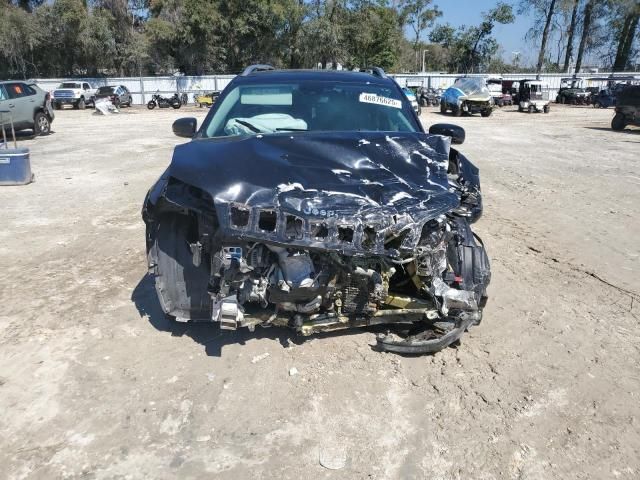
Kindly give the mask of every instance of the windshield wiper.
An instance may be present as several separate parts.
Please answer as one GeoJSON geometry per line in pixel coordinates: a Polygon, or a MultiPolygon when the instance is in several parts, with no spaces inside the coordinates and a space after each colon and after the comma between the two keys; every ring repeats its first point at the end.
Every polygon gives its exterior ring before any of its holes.
{"type": "Polygon", "coordinates": [[[255,133],[262,133],[262,130],[261,130],[254,125],[250,123],[243,120],[235,119],[235,123],[236,122],[248,128],[255,133]]]}
{"type": "Polygon", "coordinates": [[[277,128],[274,130],[279,131],[308,131],[308,129],[299,128],[287,127],[283,127],[281,128],[277,128]]]}

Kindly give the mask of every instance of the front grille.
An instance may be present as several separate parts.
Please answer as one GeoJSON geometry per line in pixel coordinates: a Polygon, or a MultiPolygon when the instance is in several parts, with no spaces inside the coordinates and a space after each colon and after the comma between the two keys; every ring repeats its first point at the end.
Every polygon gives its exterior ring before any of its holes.
{"type": "Polygon", "coordinates": [[[73,91],[66,90],[63,90],[59,91],[55,91],[54,94],[54,98],[72,98],[75,96],[73,91]]]}

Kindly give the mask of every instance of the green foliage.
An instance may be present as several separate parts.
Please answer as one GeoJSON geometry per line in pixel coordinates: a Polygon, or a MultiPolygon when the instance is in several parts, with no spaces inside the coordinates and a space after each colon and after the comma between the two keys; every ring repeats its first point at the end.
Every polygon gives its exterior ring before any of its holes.
{"type": "Polygon", "coordinates": [[[515,19],[512,8],[509,4],[499,2],[495,8],[483,14],[481,23],[477,26],[462,26],[457,29],[448,24],[435,26],[429,37],[430,41],[439,45],[446,53],[444,65],[435,65],[440,69],[445,69],[449,71],[463,73],[488,71],[499,48],[497,41],[491,35],[496,24],[512,23],[515,19]]]}
{"type": "MultiPolygon", "coordinates": [[[[509,3],[497,1],[495,7],[482,15],[477,25],[455,28],[447,24],[435,25],[441,13],[432,0],[0,0],[0,78],[10,78],[166,74],[237,73],[250,63],[269,63],[282,68],[314,68],[319,65],[330,68],[338,64],[351,68],[377,65],[392,71],[419,71],[424,63],[427,70],[463,72],[507,71],[511,66],[502,62],[498,44],[493,35],[495,25],[514,22],[513,10],[509,3]]],[[[608,47],[609,57],[620,65],[630,63],[637,51],[638,24],[636,11],[640,0],[588,0],[598,7],[592,12],[596,21],[582,35],[585,0],[578,0],[577,33],[582,40],[580,51],[608,47]]],[[[521,11],[532,12],[537,23],[551,0],[519,0],[521,11]]],[[[570,11],[576,0],[558,0],[560,12],[570,11]]],[[[532,34],[530,41],[540,40],[532,34]]]]}

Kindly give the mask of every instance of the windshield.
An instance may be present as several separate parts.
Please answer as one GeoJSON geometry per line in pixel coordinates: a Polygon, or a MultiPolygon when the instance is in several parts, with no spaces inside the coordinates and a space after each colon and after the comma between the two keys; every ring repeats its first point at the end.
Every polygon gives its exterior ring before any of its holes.
{"type": "Polygon", "coordinates": [[[81,85],[78,83],[67,82],[60,84],[59,88],[81,89],[81,85]]]}
{"type": "Polygon", "coordinates": [[[321,81],[307,81],[299,83],[239,85],[226,94],[211,116],[206,118],[203,130],[205,137],[248,135],[266,133],[308,131],[367,131],[414,132],[419,130],[412,113],[402,102],[400,90],[390,87],[351,83],[340,83],[321,81]]]}
{"type": "Polygon", "coordinates": [[[105,86],[107,87],[100,87],[97,92],[99,94],[110,94],[114,92],[115,87],[109,86],[105,86]]]}
{"type": "Polygon", "coordinates": [[[480,78],[474,78],[469,77],[456,80],[453,86],[463,91],[465,94],[470,95],[477,93],[488,93],[488,89],[486,85],[484,80],[480,78]]]}

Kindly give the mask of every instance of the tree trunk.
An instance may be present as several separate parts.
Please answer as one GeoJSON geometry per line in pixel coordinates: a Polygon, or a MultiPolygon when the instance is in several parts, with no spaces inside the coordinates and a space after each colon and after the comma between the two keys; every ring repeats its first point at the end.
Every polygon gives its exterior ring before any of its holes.
{"type": "Polygon", "coordinates": [[[640,17],[640,14],[636,13],[631,13],[625,17],[624,24],[620,35],[615,61],[613,67],[613,71],[624,71],[629,61],[629,57],[640,17]]]}
{"type": "Polygon", "coordinates": [[[633,44],[640,19],[640,14],[636,14],[631,26],[630,27],[626,42],[623,49],[622,62],[623,60],[623,69],[627,68],[629,62],[629,58],[631,53],[633,44]]]}
{"type": "Polygon", "coordinates": [[[595,5],[596,0],[589,0],[585,7],[583,25],[581,38],[577,56],[575,70],[575,74],[579,73],[580,71],[582,60],[591,28],[592,17],[593,9],[595,5]]]}
{"type": "Polygon", "coordinates": [[[573,53],[574,34],[577,21],[577,14],[580,0],[574,0],[574,4],[568,35],[566,51],[564,64],[563,71],[567,74],[569,71],[571,58],[573,53]]]}
{"type": "Polygon", "coordinates": [[[556,0],[551,0],[542,36],[540,49],[538,59],[536,72],[540,74],[544,60],[544,56],[546,48],[549,32],[550,27],[555,8],[556,0]]]}

